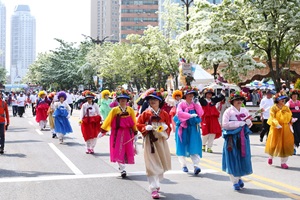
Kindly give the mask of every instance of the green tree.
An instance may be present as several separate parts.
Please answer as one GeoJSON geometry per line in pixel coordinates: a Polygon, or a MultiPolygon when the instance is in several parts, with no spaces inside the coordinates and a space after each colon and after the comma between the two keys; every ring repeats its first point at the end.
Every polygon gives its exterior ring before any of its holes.
{"type": "Polygon", "coordinates": [[[0,65],[0,83],[5,83],[6,81],[6,76],[7,72],[5,68],[6,67],[1,67],[0,65]]]}
{"type": "Polygon", "coordinates": [[[280,80],[283,74],[285,69],[295,53],[296,48],[300,45],[300,14],[299,0],[293,0],[289,1],[283,0],[260,0],[256,1],[248,0],[237,0],[233,1],[229,0],[224,0],[218,11],[223,16],[221,20],[230,24],[231,33],[230,38],[236,38],[247,43],[253,55],[258,57],[262,60],[265,60],[270,71],[271,78],[274,82],[277,91],[281,90],[281,84],[280,80]]]}

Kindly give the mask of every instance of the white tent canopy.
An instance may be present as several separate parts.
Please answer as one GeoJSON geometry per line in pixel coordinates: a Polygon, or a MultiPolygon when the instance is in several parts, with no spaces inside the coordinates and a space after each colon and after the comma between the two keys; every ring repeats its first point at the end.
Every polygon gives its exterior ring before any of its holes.
{"type": "Polygon", "coordinates": [[[199,65],[196,65],[195,63],[196,70],[195,68],[194,77],[195,81],[191,82],[192,87],[193,86],[206,85],[213,83],[211,82],[214,82],[214,77],[206,71],[199,65]]]}

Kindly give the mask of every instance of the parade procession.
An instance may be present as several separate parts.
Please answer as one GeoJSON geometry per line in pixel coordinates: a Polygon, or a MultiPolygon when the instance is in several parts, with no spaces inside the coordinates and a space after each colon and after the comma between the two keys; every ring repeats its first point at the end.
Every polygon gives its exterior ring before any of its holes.
{"type": "Polygon", "coordinates": [[[0,0],[0,188],[0,199],[23,200],[83,200],[106,199],[110,200],[159,199],[181,200],[300,199],[300,6],[300,0],[287,1],[275,0],[119,0],[37,1],[33,3],[26,0],[0,0]],[[11,15],[10,51],[6,50],[6,30],[2,30],[7,20],[7,15],[11,15]],[[50,36],[54,45],[47,43],[50,36]],[[10,64],[4,59],[10,55],[10,64]],[[89,31],[83,27],[90,23],[89,31]]]}

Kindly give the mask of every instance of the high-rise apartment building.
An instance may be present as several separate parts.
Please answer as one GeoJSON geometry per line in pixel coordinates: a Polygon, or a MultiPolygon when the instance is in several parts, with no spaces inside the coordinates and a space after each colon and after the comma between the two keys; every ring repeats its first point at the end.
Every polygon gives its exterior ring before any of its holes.
{"type": "Polygon", "coordinates": [[[17,5],[12,16],[11,21],[11,62],[10,69],[11,83],[19,82],[26,74],[30,65],[35,61],[36,55],[36,22],[35,17],[32,16],[30,12],[30,7],[27,5],[17,5]]]}
{"type": "Polygon", "coordinates": [[[120,18],[119,9],[119,4],[120,6],[119,0],[91,0],[91,35],[90,35],[93,39],[97,39],[101,40],[106,37],[109,36],[107,39],[109,41],[119,41],[119,16],[120,18]]]}
{"type": "Polygon", "coordinates": [[[120,19],[120,37],[121,41],[125,41],[126,38],[128,34],[138,34],[143,35],[144,30],[145,30],[148,25],[157,26],[158,26],[158,13],[157,15],[158,7],[158,0],[121,0],[121,4],[120,11],[121,14],[120,19]]]}
{"type": "Polygon", "coordinates": [[[0,1],[0,67],[4,67],[5,69],[6,61],[6,8],[4,4],[0,1]]]}

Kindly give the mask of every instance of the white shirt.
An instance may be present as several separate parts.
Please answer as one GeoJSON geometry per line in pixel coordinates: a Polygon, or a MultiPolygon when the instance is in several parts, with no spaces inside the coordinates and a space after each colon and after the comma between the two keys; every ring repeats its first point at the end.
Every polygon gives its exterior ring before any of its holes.
{"type": "Polygon", "coordinates": [[[271,108],[274,104],[273,98],[267,99],[269,98],[265,97],[261,100],[260,104],[260,108],[264,108],[266,110],[262,113],[264,114],[262,115],[264,119],[268,119],[270,116],[270,110],[271,108]]]}
{"type": "Polygon", "coordinates": [[[17,103],[18,107],[24,107],[25,105],[26,96],[25,98],[24,94],[22,97],[20,96],[17,97],[17,103]]]}
{"type": "Polygon", "coordinates": [[[37,95],[36,94],[32,94],[31,93],[30,98],[31,103],[36,103],[37,99],[37,95]]]}
{"type": "Polygon", "coordinates": [[[83,104],[80,111],[80,120],[82,120],[85,115],[86,117],[87,113],[87,109],[90,108],[92,109],[89,109],[89,116],[96,116],[100,115],[99,107],[96,103],[92,104],[90,104],[87,102],[83,104]]]}
{"type": "Polygon", "coordinates": [[[66,93],[67,98],[66,101],[68,104],[73,104],[74,96],[74,95],[70,93],[66,93]]]}

